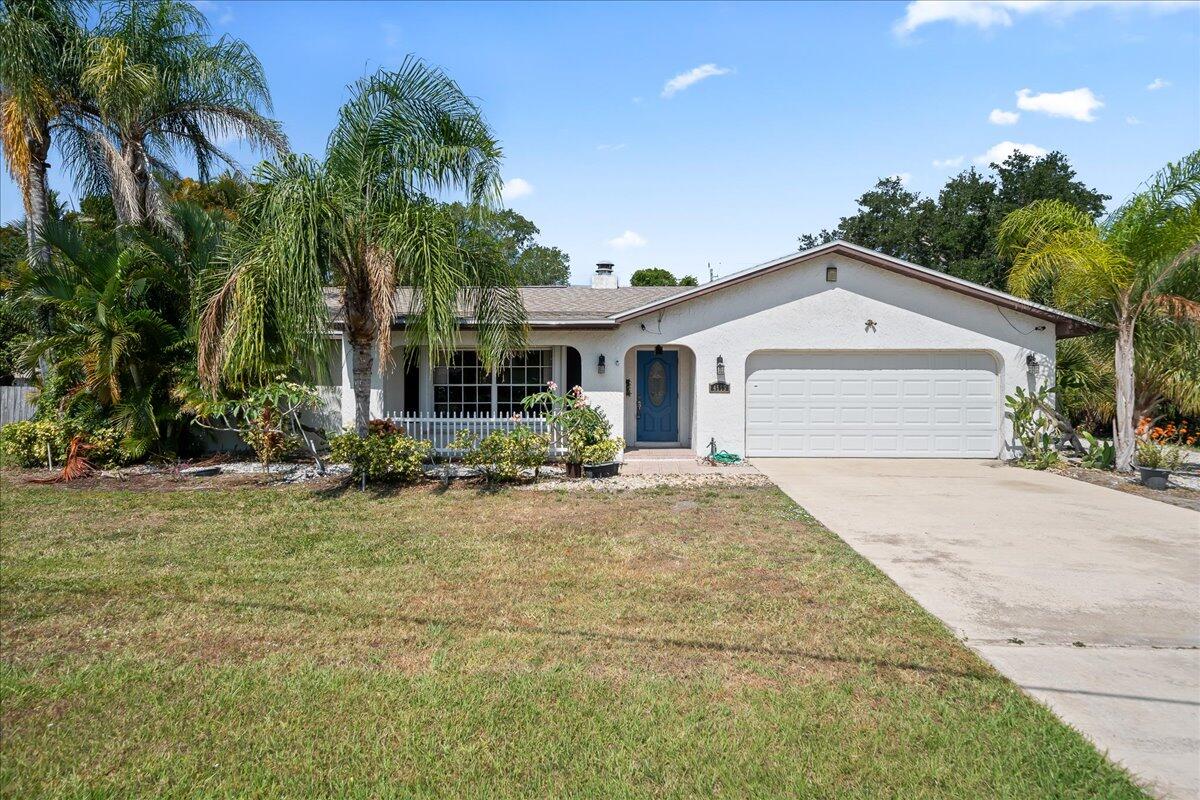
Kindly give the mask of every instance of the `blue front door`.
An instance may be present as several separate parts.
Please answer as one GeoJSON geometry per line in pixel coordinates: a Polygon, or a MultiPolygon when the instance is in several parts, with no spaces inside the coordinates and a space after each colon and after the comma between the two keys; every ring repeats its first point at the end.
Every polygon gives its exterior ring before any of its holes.
{"type": "Polygon", "coordinates": [[[638,351],[637,356],[637,438],[639,442],[678,442],[678,353],[674,351],[665,351],[661,353],[638,351]]]}

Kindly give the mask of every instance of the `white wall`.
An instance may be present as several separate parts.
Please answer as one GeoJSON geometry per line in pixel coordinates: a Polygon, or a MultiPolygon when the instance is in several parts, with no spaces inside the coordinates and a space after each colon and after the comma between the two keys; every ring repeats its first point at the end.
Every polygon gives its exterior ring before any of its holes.
{"type": "MultiPolygon", "coordinates": [[[[837,255],[774,272],[631,321],[614,330],[531,331],[530,346],[569,344],[581,353],[583,388],[619,429],[623,419],[627,437],[633,442],[623,386],[635,347],[677,346],[693,355],[686,379],[681,369],[681,396],[687,379],[694,399],[687,424],[681,417],[681,429],[690,430],[690,447],[700,454],[714,438],[718,448],[744,455],[746,363],[752,352],[764,350],[981,350],[993,353],[1003,365],[1000,378],[1004,395],[1031,382],[1025,357],[1035,353],[1041,365],[1037,381],[1052,379],[1055,353],[1054,324],[837,255]],[[730,394],[709,394],[707,385],[716,379],[716,356],[723,355],[730,394]],[[838,282],[825,282],[825,267],[838,266],[838,282]],[[599,354],[606,356],[607,372],[600,376],[595,368],[599,354]],[[875,331],[865,330],[868,318],[876,322],[875,331]]],[[[464,332],[463,347],[473,344],[473,334],[464,332]]],[[[1011,441],[1011,427],[1006,419],[1004,437],[1011,441]]],[[[636,400],[636,385],[628,403],[636,400]]]]}

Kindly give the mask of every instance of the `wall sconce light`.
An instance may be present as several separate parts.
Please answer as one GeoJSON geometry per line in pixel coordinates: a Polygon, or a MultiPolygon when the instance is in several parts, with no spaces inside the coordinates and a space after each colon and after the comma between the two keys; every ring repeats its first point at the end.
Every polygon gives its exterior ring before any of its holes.
{"type": "Polygon", "coordinates": [[[872,319],[868,319],[865,323],[865,332],[876,332],[877,323],[872,319]]]}
{"type": "Polygon", "coordinates": [[[825,273],[825,278],[827,282],[837,282],[837,266],[827,266],[825,273]]]}
{"type": "Polygon", "coordinates": [[[718,355],[716,362],[716,372],[717,380],[709,385],[709,389],[710,393],[719,394],[730,394],[730,387],[726,380],[725,367],[723,356],[718,355]]]}
{"type": "Polygon", "coordinates": [[[1036,355],[1031,353],[1027,355],[1026,360],[1027,367],[1031,370],[1037,369],[1039,363],[1036,355]]]}
{"type": "Polygon", "coordinates": [[[663,351],[663,348],[661,344],[656,344],[654,350],[655,355],[662,355],[663,351]]]}
{"type": "Polygon", "coordinates": [[[606,362],[604,354],[600,354],[598,358],[597,366],[597,370],[598,374],[604,374],[606,370],[606,362]]]}

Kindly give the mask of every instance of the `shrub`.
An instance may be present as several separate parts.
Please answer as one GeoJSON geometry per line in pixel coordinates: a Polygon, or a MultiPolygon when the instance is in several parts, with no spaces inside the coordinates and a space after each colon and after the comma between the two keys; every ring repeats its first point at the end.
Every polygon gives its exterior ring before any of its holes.
{"type": "Polygon", "coordinates": [[[315,455],[315,447],[304,431],[300,417],[305,411],[320,408],[320,397],[313,387],[285,380],[284,376],[278,376],[277,380],[254,388],[237,397],[210,397],[202,392],[188,392],[183,408],[194,415],[193,424],[209,430],[234,432],[248,444],[266,469],[305,442],[315,455]]]}
{"type": "Polygon", "coordinates": [[[331,457],[335,462],[350,464],[353,477],[360,479],[365,477],[368,481],[389,480],[404,482],[414,482],[423,475],[423,465],[428,459],[433,446],[430,442],[409,437],[403,431],[393,427],[373,427],[371,433],[361,438],[352,430],[329,438],[331,457]]]}
{"type": "Polygon", "coordinates": [[[1197,440],[1196,436],[1188,432],[1188,423],[1184,421],[1178,424],[1170,423],[1164,426],[1154,426],[1149,418],[1143,417],[1138,422],[1135,432],[1137,439],[1137,466],[1158,469],[1175,470],[1183,461],[1184,447],[1193,445],[1197,440]]]}
{"type": "Polygon", "coordinates": [[[1088,447],[1081,459],[1082,466],[1094,469],[1111,470],[1115,464],[1115,447],[1111,441],[1102,441],[1090,433],[1081,430],[1080,435],[1087,443],[1088,447]]]}
{"type": "Polygon", "coordinates": [[[60,418],[46,418],[9,423],[0,429],[0,450],[5,464],[27,467],[49,467],[47,449],[56,466],[62,465],[66,458],[72,439],[78,435],[87,447],[86,460],[96,467],[107,467],[123,463],[127,460],[120,447],[121,435],[117,429],[109,426],[86,428],[75,420],[60,418]]]}
{"type": "Polygon", "coordinates": [[[494,431],[481,439],[475,434],[467,430],[460,430],[454,442],[454,448],[465,451],[463,463],[479,470],[487,482],[508,481],[517,479],[524,469],[533,469],[535,481],[539,470],[548,460],[550,442],[549,437],[535,432],[525,426],[518,426],[509,431],[494,431]]]}
{"type": "Polygon", "coordinates": [[[1020,450],[1017,456],[1017,464],[1041,471],[1059,461],[1059,453],[1054,449],[1052,433],[1056,426],[1049,416],[1042,409],[1048,407],[1051,389],[1044,385],[1036,392],[1028,392],[1018,386],[1013,395],[1006,396],[1006,405],[1009,409],[1013,427],[1014,439],[1020,450]]]}
{"type": "Polygon", "coordinates": [[[582,450],[582,464],[596,464],[614,461],[618,454],[624,450],[625,442],[622,437],[612,437],[593,444],[585,445],[582,450]]]}
{"type": "Polygon", "coordinates": [[[531,410],[542,409],[549,424],[562,434],[566,447],[566,461],[570,464],[600,463],[613,460],[624,447],[623,438],[611,436],[613,426],[601,410],[592,406],[580,387],[576,386],[564,395],[558,395],[556,384],[552,381],[547,383],[547,390],[527,397],[523,401],[524,406],[531,410]]]}
{"type": "Polygon", "coordinates": [[[1138,442],[1137,447],[1137,464],[1142,467],[1165,470],[1175,470],[1181,464],[1183,457],[1182,447],[1146,439],[1138,442]]]}

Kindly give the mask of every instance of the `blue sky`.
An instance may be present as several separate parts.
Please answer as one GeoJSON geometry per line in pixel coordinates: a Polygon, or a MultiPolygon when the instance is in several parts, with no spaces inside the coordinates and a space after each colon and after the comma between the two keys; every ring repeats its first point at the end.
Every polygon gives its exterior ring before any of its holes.
{"type": "MultiPolygon", "coordinates": [[[[596,260],[612,259],[622,280],[636,267],[657,266],[705,278],[709,262],[718,276],[796,249],[796,236],[834,223],[879,176],[903,174],[909,187],[927,194],[1004,142],[1067,153],[1083,180],[1120,200],[1161,165],[1200,146],[1200,3],[1013,3],[593,4],[201,2],[215,31],[246,39],[264,62],[276,108],[294,149],[319,155],[349,83],[412,52],[446,69],[481,104],[504,146],[508,203],[542,228],[542,240],[571,254],[574,282],[585,282],[596,260]]],[[[0,218],[20,216],[20,198],[7,178],[0,186],[0,218]]],[[[69,180],[53,170],[52,185],[69,193],[69,180]]],[[[250,167],[256,158],[235,148],[250,167]]]]}

